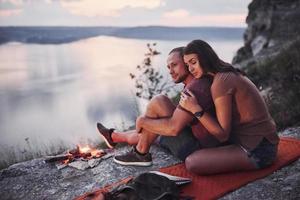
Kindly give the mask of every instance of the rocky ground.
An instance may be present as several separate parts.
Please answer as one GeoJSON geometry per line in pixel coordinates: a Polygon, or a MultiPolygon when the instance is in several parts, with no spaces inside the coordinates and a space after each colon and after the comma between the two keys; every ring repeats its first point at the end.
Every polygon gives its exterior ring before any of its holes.
{"type": "MultiPolygon", "coordinates": [[[[150,149],[155,159],[152,167],[123,167],[114,163],[111,158],[101,161],[99,165],[93,168],[84,170],[80,170],[70,167],[66,167],[62,169],[58,170],[54,163],[45,163],[43,158],[33,160],[12,165],[4,170],[0,171],[0,196],[2,200],[9,199],[72,199],[77,196],[96,189],[131,175],[136,175],[145,171],[154,170],[166,166],[174,164],[180,161],[172,156],[155,146],[150,149]]],[[[222,200],[241,199],[300,199],[300,159],[290,165],[281,169],[266,177],[248,184],[233,192],[228,194],[221,198],[222,200]]],[[[296,128],[291,128],[284,131],[279,135],[292,137],[300,139],[300,127],[296,128]]],[[[125,151],[128,151],[128,147],[122,147],[118,150],[118,154],[125,151]]]]}
{"type": "MultiPolygon", "coordinates": [[[[36,159],[12,165],[4,170],[0,171],[0,200],[23,199],[38,200],[43,199],[68,200],[88,192],[102,187],[108,184],[114,183],[118,180],[131,176],[135,176],[140,173],[147,171],[154,170],[174,164],[179,163],[179,160],[171,156],[154,145],[150,150],[155,158],[151,167],[123,167],[113,162],[112,157],[102,161],[96,167],[83,170],[76,169],[72,167],[66,167],[62,169],[57,169],[57,166],[53,163],[46,163],[44,158],[36,159]]],[[[128,146],[117,149],[116,153],[119,154],[129,150],[128,146]]],[[[113,155],[115,152],[111,152],[113,155]]]]}

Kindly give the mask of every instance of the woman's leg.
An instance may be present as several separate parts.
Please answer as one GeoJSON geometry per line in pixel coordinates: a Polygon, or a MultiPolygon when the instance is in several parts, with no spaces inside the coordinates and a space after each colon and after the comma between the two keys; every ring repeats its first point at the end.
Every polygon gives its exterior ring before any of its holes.
{"type": "Polygon", "coordinates": [[[203,149],[196,151],[187,157],[185,161],[186,166],[187,170],[200,175],[204,175],[215,174],[219,173],[236,171],[247,170],[252,170],[257,169],[255,165],[251,162],[246,153],[237,145],[229,145],[227,146],[223,146],[215,148],[211,148],[203,149]]]}

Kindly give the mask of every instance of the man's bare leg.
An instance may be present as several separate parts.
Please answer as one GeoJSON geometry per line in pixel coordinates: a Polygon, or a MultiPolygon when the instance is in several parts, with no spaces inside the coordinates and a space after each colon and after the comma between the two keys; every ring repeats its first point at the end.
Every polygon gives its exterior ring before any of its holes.
{"type": "MultiPolygon", "coordinates": [[[[142,148],[140,149],[144,149],[141,152],[147,151],[148,147],[146,146],[150,146],[153,141],[157,138],[157,135],[153,133],[149,132],[146,133],[146,130],[143,130],[142,133],[137,133],[136,130],[130,130],[132,131],[128,131],[122,132],[114,131],[111,136],[114,143],[126,143],[130,145],[136,145],[138,144],[142,134],[146,134],[143,139],[143,140],[137,149],[142,148]]],[[[176,108],[169,98],[164,95],[158,95],[151,99],[147,107],[145,114],[148,117],[154,118],[167,117],[171,116],[176,108]]]]}
{"type": "MultiPolygon", "coordinates": [[[[143,129],[141,133],[131,133],[134,134],[138,134],[139,139],[138,140],[138,144],[133,149],[133,150],[125,154],[116,156],[114,158],[114,162],[118,163],[122,165],[148,166],[152,165],[152,157],[150,153],[148,153],[151,145],[158,135],[147,130],[143,129]]],[[[167,97],[163,95],[160,95],[153,98],[148,105],[146,111],[145,116],[153,118],[157,118],[170,117],[173,113],[175,109],[175,107],[172,103],[167,97]]]]}
{"type": "MultiPolygon", "coordinates": [[[[159,118],[168,117],[172,116],[175,109],[176,108],[169,98],[164,95],[160,95],[155,97],[154,97],[153,101],[149,103],[149,104],[146,111],[145,116],[151,118],[159,118]]],[[[148,153],[151,145],[158,136],[158,134],[146,130],[142,130],[140,134],[138,143],[136,147],[137,151],[141,153],[148,153]]]]}
{"type": "Polygon", "coordinates": [[[114,131],[111,136],[114,142],[117,143],[126,143],[130,145],[136,145],[138,143],[140,134],[137,133],[136,130],[129,130],[131,131],[122,132],[114,131]]]}

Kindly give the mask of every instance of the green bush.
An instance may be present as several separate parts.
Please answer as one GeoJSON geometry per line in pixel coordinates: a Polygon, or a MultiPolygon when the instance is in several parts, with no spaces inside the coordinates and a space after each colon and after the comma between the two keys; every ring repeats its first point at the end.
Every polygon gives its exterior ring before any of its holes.
{"type": "Polygon", "coordinates": [[[267,60],[262,64],[249,66],[245,71],[251,80],[262,90],[267,89],[268,93],[265,98],[269,108],[269,110],[276,123],[279,130],[291,126],[300,125],[300,40],[298,40],[288,47],[282,49],[282,50],[275,58],[267,60]]]}

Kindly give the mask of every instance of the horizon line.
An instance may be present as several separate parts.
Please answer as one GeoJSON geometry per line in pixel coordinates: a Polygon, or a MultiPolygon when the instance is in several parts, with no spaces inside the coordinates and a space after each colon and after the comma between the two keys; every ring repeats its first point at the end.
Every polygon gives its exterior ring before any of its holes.
{"type": "Polygon", "coordinates": [[[100,27],[123,28],[135,28],[142,27],[140,28],[147,27],[157,27],[176,28],[244,28],[244,29],[248,27],[246,26],[174,26],[156,25],[146,25],[128,26],[110,26],[106,25],[92,26],[81,25],[77,26],[73,25],[0,25],[0,27],[59,27],[82,28],[95,28],[100,27]]]}

